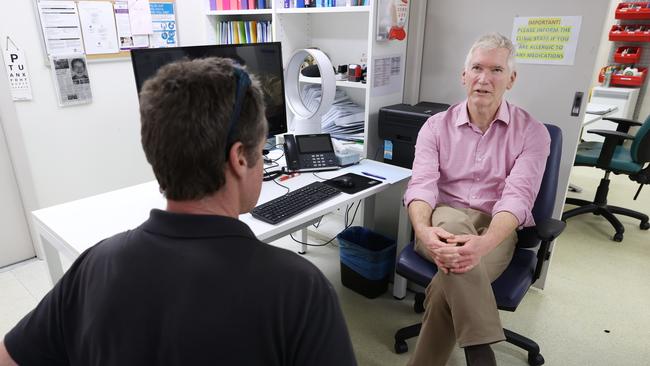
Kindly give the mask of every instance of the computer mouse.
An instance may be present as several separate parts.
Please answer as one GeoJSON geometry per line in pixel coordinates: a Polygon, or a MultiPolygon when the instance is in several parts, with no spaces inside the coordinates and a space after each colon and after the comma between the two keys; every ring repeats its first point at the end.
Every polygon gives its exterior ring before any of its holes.
{"type": "Polygon", "coordinates": [[[341,176],[343,177],[339,177],[332,179],[332,182],[338,186],[342,188],[349,188],[354,187],[354,183],[351,177],[347,176],[341,176]]]}

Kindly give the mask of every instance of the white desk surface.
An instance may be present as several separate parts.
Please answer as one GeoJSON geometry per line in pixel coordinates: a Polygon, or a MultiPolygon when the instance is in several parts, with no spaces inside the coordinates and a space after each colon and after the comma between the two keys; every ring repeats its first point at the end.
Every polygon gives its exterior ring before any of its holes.
{"type": "Polygon", "coordinates": [[[596,122],[604,117],[608,116],[617,111],[619,107],[612,105],[605,105],[592,103],[588,103],[586,109],[583,120],[582,126],[586,126],[596,122]]]}
{"type": "MultiPolygon", "coordinates": [[[[81,253],[103,239],[124,231],[135,228],[148,219],[150,210],[154,208],[165,209],[166,201],[159,192],[157,182],[153,181],[38,210],[32,212],[36,228],[43,240],[43,245],[48,246],[71,259],[75,259],[81,253]]],[[[248,225],[260,240],[268,242],[304,227],[317,219],[321,216],[349,203],[372,196],[388,188],[394,183],[404,181],[411,176],[411,170],[366,159],[354,166],[334,171],[316,173],[321,177],[327,179],[351,172],[359,174],[363,171],[387,178],[383,183],[352,195],[343,193],[302,213],[276,225],[271,225],[253,218],[249,213],[240,215],[240,219],[248,225]]],[[[285,193],[285,189],[272,182],[264,182],[258,204],[266,202],[285,193]]],[[[292,189],[320,180],[311,173],[303,173],[280,183],[292,189]]]]}

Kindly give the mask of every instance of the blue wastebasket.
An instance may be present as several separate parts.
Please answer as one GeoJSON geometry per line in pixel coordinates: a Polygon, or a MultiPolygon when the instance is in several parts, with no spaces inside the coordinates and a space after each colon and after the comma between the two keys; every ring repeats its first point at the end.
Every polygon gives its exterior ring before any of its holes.
{"type": "Polygon", "coordinates": [[[384,293],[388,287],[388,282],[394,268],[396,253],[396,244],[394,240],[363,227],[355,226],[347,229],[337,235],[340,249],[341,277],[342,284],[356,292],[370,298],[374,298],[384,293]]]}

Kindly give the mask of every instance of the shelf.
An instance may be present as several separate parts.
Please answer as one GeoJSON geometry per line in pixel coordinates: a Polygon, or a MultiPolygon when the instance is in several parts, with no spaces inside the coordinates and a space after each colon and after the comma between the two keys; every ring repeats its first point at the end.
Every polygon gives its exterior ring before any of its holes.
{"type": "Polygon", "coordinates": [[[342,6],[338,7],[324,7],[294,8],[282,8],[276,9],[276,13],[281,14],[312,14],[335,13],[342,13],[363,12],[368,13],[370,10],[370,6],[342,6]]]}
{"type": "Polygon", "coordinates": [[[613,25],[609,33],[609,40],[612,41],[637,42],[650,42],[650,25],[629,25],[613,25]]]}
{"type": "MultiPolygon", "coordinates": [[[[647,72],[647,68],[639,67],[638,70],[640,74],[638,75],[624,75],[620,73],[616,73],[611,75],[610,86],[616,86],[639,87],[643,85],[647,72]]],[[[598,81],[602,83],[605,78],[605,68],[600,70],[598,81]]]]}
{"type": "Polygon", "coordinates": [[[619,63],[628,64],[634,64],[639,62],[641,57],[641,47],[635,47],[623,46],[617,48],[615,52],[614,57],[615,62],[619,63]]]}
{"type": "Polygon", "coordinates": [[[639,20],[646,19],[650,19],[650,2],[625,2],[619,4],[615,12],[615,18],[618,19],[639,20]]]}
{"type": "MultiPolygon", "coordinates": [[[[367,84],[359,82],[342,81],[338,80],[336,82],[336,86],[339,87],[352,88],[363,89],[367,89],[367,84]]],[[[299,79],[300,82],[316,84],[320,84],[321,82],[319,77],[310,77],[300,76],[299,79]]]]}
{"type": "Polygon", "coordinates": [[[244,9],[240,10],[213,10],[206,12],[206,15],[213,16],[217,16],[240,15],[271,15],[273,11],[270,9],[244,9]]]}

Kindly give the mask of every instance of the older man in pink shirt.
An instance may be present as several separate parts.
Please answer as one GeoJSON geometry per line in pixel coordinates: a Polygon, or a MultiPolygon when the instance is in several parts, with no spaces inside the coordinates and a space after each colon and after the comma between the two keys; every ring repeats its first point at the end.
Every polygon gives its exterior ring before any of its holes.
{"type": "Polygon", "coordinates": [[[531,212],[542,178],[551,140],[545,127],[526,112],[503,99],[504,92],[513,86],[516,76],[513,45],[509,39],[499,34],[487,34],[476,41],[467,56],[461,81],[467,90],[467,100],[431,117],[420,130],[416,145],[413,175],[404,198],[416,236],[415,251],[437,265],[440,270],[427,288],[423,324],[410,365],[445,365],[456,342],[464,349],[468,365],[496,365],[494,354],[489,345],[505,339],[490,283],[503,272],[511,260],[517,239],[515,229],[534,224],[531,212]]]}

